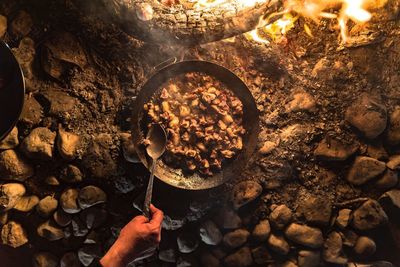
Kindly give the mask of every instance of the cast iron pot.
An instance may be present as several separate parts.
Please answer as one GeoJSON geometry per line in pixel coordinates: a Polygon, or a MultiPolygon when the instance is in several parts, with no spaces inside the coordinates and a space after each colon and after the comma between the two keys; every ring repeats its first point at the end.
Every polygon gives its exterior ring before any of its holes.
{"type": "Polygon", "coordinates": [[[158,161],[155,171],[155,175],[164,182],[172,186],[183,189],[192,190],[204,190],[219,186],[228,180],[240,174],[256,147],[259,130],[259,120],[258,111],[252,94],[242,80],[229,70],[221,66],[211,62],[203,61],[182,61],[182,62],[171,64],[155,72],[145,83],[142,87],[134,104],[132,122],[132,134],[135,148],[139,158],[148,169],[152,160],[146,154],[145,148],[141,143],[147,132],[143,107],[160,88],[169,79],[188,72],[202,72],[218,79],[226,84],[228,89],[232,91],[243,103],[243,122],[246,133],[243,138],[243,150],[231,161],[225,163],[221,172],[217,173],[210,177],[203,177],[197,174],[188,175],[181,170],[172,168],[164,164],[162,160],[158,161]]]}
{"type": "Polygon", "coordinates": [[[1,41],[0,42],[0,140],[7,136],[8,134],[13,128],[17,122],[22,110],[24,101],[25,85],[22,71],[16,59],[8,45],[1,41]]]}

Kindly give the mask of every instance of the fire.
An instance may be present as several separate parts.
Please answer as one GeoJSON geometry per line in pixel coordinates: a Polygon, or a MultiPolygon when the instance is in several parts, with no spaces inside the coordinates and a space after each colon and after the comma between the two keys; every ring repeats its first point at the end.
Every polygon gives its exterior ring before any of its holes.
{"type": "MultiPolygon", "coordinates": [[[[340,34],[343,44],[348,40],[348,23],[351,21],[356,24],[360,24],[368,22],[372,17],[372,15],[368,9],[378,8],[382,7],[386,4],[387,0],[285,0],[284,5],[285,9],[281,12],[273,14],[265,18],[261,18],[256,29],[246,34],[246,37],[259,42],[268,43],[269,41],[263,36],[267,35],[269,39],[276,40],[283,36],[291,29],[295,26],[296,20],[300,17],[310,19],[316,23],[319,23],[321,19],[332,19],[337,20],[338,26],[340,30],[340,34]]],[[[305,24],[305,30],[308,35],[312,36],[310,28],[305,24]]]]}

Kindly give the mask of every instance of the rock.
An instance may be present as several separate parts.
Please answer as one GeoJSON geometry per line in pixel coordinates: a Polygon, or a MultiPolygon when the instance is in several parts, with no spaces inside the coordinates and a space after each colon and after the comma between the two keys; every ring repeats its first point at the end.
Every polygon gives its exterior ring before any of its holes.
{"type": "Polygon", "coordinates": [[[7,223],[8,219],[8,212],[1,212],[0,215],[0,226],[2,226],[7,223]]]}
{"type": "Polygon", "coordinates": [[[20,119],[20,121],[27,125],[27,126],[32,127],[37,125],[41,122],[43,115],[43,109],[42,107],[36,99],[32,96],[26,95],[20,119]]]}
{"type": "Polygon", "coordinates": [[[315,64],[313,69],[311,73],[311,76],[314,78],[319,78],[325,80],[327,80],[330,76],[329,71],[331,68],[331,63],[326,57],[322,58],[315,64]]]}
{"type": "Polygon", "coordinates": [[[254,262],[257,264],[264,264],[270,261],[271,261],[272,257],[270,253],[266,247],[264,246],[258,246],[260,247],[253,248],[251,251],[253,258],[254,262]]]}
{"type": "Polygon", "coordinates": [[[399,145],[400,143],[400,106],[397,106],[393,112],[391,113],[389,121],[389,124],[387,136],[387,140],[390,145],[399,145]]]}
{"type": "Polygon", "coordinates": [[[221,260],[227,256],[227,253],[222,247],[218,246],[216,247],[212,247],[210,250],[213,255],[218,259],[221,260]]]}
{"type": "Polygon", "coordinates": [[[245,267],[252,266],[253,262],[253,261],[250,249],[247,247],[243,247],[234,253],[230,255],[229,255],[224,259],[224,263],[226,267],[245,267]]]}
{"type": "Polygon", "coordinates": [[[133,144],[133,139],[130,133],[121,133],[120,135],[122,147],[123,155],[126,161],[133,163],[139,163],[141,162],[136,152],[134,142],[133,144]]]}
{"type": "Polygon", "coordinates": [[[36,209],[38,213],[41,217],[48,218],[57,208],[58,204],[58,200],[56,199],[52,196],[47,196],[40,200],[40,201],[36,207],[36,209]]]}
{"type": "Polygon", "coordinates": [[[89,146],[85,156],[83,157],[83,161],[84,165],[91,175],[95,178],[106,178],[110,176],[115,175],[117,168],[117,166],[110,153],[110,148],[113,144],[113,140],[111,135],[107,134],[100,134],[95,138],[89,146]]]}
{"type": "Polygon", "coordinates": [[[5,34],[7,30],[7,18],[5,16],[1,15],[0,16],[0,38],[4,38],[3,37],[5,34]]]}
{"type": "Polygon", "coordinates": [[[181,253],[190,253],[196,250],[199,244],[198,240],[196,236],[188,232],[185,232],[178,235],[177,240],[178,248],[181,253]]]}
{"type": "Polygon", "coordinates": [[[197,259],[192,255],[181,255],[178,259],[176,263],[176,267],[198,267],[197,259]]]}
{"type": "Polygon", "coordinates": [[[237,248],[241,246],[246,243],[250,234],[247,230],[243,229],[238,229],[224,235],[223,240],[224,245],[229,248],[232,249],[237,248]]]}
{"type": "Polygon", "coordinates": [[[341,233],[340,231],[340,234],[342,238],[343,245],[349,247],[354,247],[355,244],[358,238],[358,236],[354,231],[347,229],[343,229],[341,233]]]}
{"type": "Polygon", "coordinates": [[[33,257],[32,262],[33,267],[57,267],[58,265],[58,258],[54,255],[48,252],[38,252],[40,253],[36,253],[33,257]]]}
{"type": "Polygon", "coordinates": [[[203,242],[208,245],[218,245],[222,240],[222,235],[220,231],[213,221],[208,220],[203,223],[200,227],[199,232],[200,232],[200,236],[203,242]]]}
{"type": "Polygon", "coordinates": [[[320,252],[318,251],[300,250],[298,254],[298,266],[301,267],[318,267],[320,263],[320,252]]]}
{"type": "Polygon", "coordinates": [[[358,209],[353,212],[353,218],[352,225],[355,229],[364,231],[365,230],[370,230],[378,227],[387,223],[388,219],[387,215],[377,201],[370,199],[363,203],[358,209]]]}
{"type": "Polygon", "coordinates": [[[263,242],[267,240],[270,234],[271,230],[269,222],[267,219],[263,219],[265,220],[262,220],[257,224],[253,230],[252,235],[252,239],[258,242],[263,242]]]}
{"type": "Polygon", "coordinates": [[[276,236],[278,235],[271,234],[269,237],[267,242],[269,247],[274,251],[279,254],[283,255],[287,255],[289,253],[290,249],[290,247],[286,240],[281,236],[276,236]]]}
{"type": "Polygon", "coordinates": [[[368,257],[373,255],[376,251],[376,246],[375,242],[371,238],[364,236],[360,236],[357,241],[354,247],[354,252],[360,256],[365,257],[363,258],[368,258],[368,257]]]}
{"type": "Polygon", "coordinates": [[[20,38],[20,37],[24,37],[30,33],[33,25],[33,21],[31,15],[22,9],[21,11],[19,11],[17,15],[11,23],[11,33],[17,37],[20,38]]]}
{"type": "Polygon", "coordinates": [[[75,237],[81,237],[87,235],[89,231],[85,224],[78,218],[74,218],[73,220],[72,218],[72,232],[75,237]]]}
{"type": "Polygon", "coordinates": [[[201,254],[200,258],[201,266],[214,267],[220,267],[220,263],[218,259],[210,253],[209,252],[205,252],[201,254]]]}
{"type": "Polygon", "coordinates": [[[316,102],[313,96],[305,91],[304,90],[300,90],[292,94],[290,101],[286,106],[286,111],[289,112],[293,112],[306,111],[311,112],[315,111],[316,107],[316,102]]]}
{"type": "Polygon", "coordinates": [[[288,239],[298,244],[306,246],[312,248],[318,248],[322,246],[323,242],[323,238],[321,230],[317,228],[310,227],[305,225],[301,225],[296,223],[291,223],[285,231],[285,234],[288,239]]]}
{"type": "Polygon", "coordinates": [[[51,76],[57,79],[61,77],[69,67],[66,63],[73,64],[82,68],[87,64],[87,61],[85,53],[81,45],[76,37],[70,33],[66,32],[59,32],[44,43],[42,54],[42,59],[43,57],[42,63],[43,69],[51,76]]]}
{"type": "Polygon", "coordinates": [[[385,163],[369,157],[359,156],[355,160],[347,176],[347,180],[351,183],[355,185],[361,185],[378,176],[384,172],[386,168],[386,164],[385,163]]]}
{"type": "Polygon", "coordinates": [[[135,188],[135,186],[131,179],[126,178],[128,177],[123,176],[119,176],[115,178],[114,183],[114,187],[117,192],[118,193],[122,194],[126,194],[133,191],[135,188]]]}
{"type": "Polygon", "coordinates": [[[300,212],[309,223],[324,226],[328,225],[330,221],[332,210],[332,206],[329,199],[325,197],[310,195],[300,201],[298,208],[298,212],[300,212]]]}
{"type": "Polygon", "coordinates": [[[96,245],[87,245],[79,249],[78,253],[78,257],[80,261],[84,266],[88,266],[96,259],[100,259],[102,255],[101,254],[100,248],[96,245]]]}
{"type": "Polygon", "coordinates": [[[396,220],[400,223],[400,190],[398,189],[394,189],[389,191],[388,191],[382,195],[379,199],[379,203],[381,204],[385,211],[390,217],[391,219],[396,220]]]}
{"type": "Polygon", "coordinates": [[[30,177],[34,175],[34,169],[26,160],[13,150],[7,150],[0,153],[0,178],[7,180],[12,180],[23,181],[30,177]]]}
{"type": "Polygon", "coordinates": [[[330,137],[325,137],[318,145],[314,152],[314,155],[319,159],[329,161],[345,161],[351,156],[358,150],[358,146],[354,145],[346,145],[334,138],[330,137]]]}
{"type": "Polygon", "coordinates": [[[368,264],[362,263],[358,263],[352,262],[348,264],[348,267],[396,267],[391,263],[387,261],[373,261],[375,262],[366,263],[368,264]]]}
{"type": "Polygon", "coordinates": [[[378,97],[374,97],[364,93],[357,99],[353,103],[346,111],[345,118],[350,124],[356,128],[362,133],[369,139],[374,139],[380,135],[385,130],[387,123],[387,113],[386,108],[378,97]]]}
{"type": "Polygon", "coordinates": [[[14,127],[10,133],[2,140],[0,142],[0,150],[2,150],[13,149],[18,146],[19,142],[18,137],[18,128],[16,127],[14,127]]]}
{"type": "Polygon", "coordinates": [[[61,170],[60,177],[61,180],[67,183],[78,183],[82,181],[83,179],[83,175],[79,168],[73,165],[69,164],[66,167],[61,170]]]}
{"type": "Polygon", "coordinates": [[[64,238],[64,233],[62,229],[58,228],[55,224],[50,221],[47,221],[43,223],[37,228],[37,234],[42,237],[50,241],[55,241],[64,238]]]}
{"type": "Polygon", "coordinates": [[[158,256],[160,260],[165,262],[174,263],[176,262],[176,251],[173,249],[160,249],[158,256]]]}
{"type": "Polygon", "coordinates": [[[54,186],[58,186],[60,184],[57,178],[56,177],[51,175],[52,176],[47,176],[44,180],[44,181],[47,185],[54,186]]]}
{"type": "Polygon", "coordinates": [[[54,213],[53,214],[53,218],[54,220],[59,226],[64,227],[68,226],[71,222],[72,220],[72,216],[69,214],[65,212],[61,209],[59,209],[54,213]]]}
{"type": "Polygon", "coordinates": [[[107,196],[103,190],[95,186],[90,185],[85,187],[81,189],[79,193],[78,202],[81,208],[85,209],[90,207],[101,203],[105,203],[107,200],[107,196]]]}
{"type": "Polygon", "coordinates": [[[279,205],[270,213],[269,218],[270,221],[272,226],[278,229],[283,229],[292,219],[292,211],[285,205],[279,205]]]}
{"type": "Polygon", "coordinates": [[[294,172],[293,168],[288,161],[280,161],[264,160],[258,163],[263,172],[263,180],[264,178],[263,185],[264,189],[269,190],[276,189],[284,185],[293,178],[294,172]]]}
{"type": "Polygon", "coordinates": [[[388,168],[392,170],[400,170],[400,155],[394,155],[389,158],[389,160],[386,165],[387,165],[388,168]]]}
{"type": "Polygon", "coordinates": [[[351,214],[352,210],[348,209],[341,209],[339,212],[338,216],[336,219],[336,224],[338,227],[342,229],[346,228],[349,224],[351,220],[351,214]]]}
{"type": "Polygon", "coordinates": [[[39,127],[32,130],[30,134],[22,141],[21,148],[22,150],[28,158],[40,160],[50,160],[53,158],[54,142],[55,144],[56,133],[44,127],[39,127]]]}
{"type": "Polygon", "coordinates": [[[28,212],[32,210],[39,202],[39,198],[36,196],[22,196],[18,201],[14,207],[14,209],[23,212],[28,212]]]}
{"type": "Polygon", "coordinates": [[[173,218],[167,215],[164,215],[164,218],[162,224],[162,228],[166,230],[176,230],[182,227],[186,223],[186,219],[184,218],[173,218]]]}
{"type": "Polygon", "coordinates": [[[13,48],[12,51],[21,67],[22,70],[24,74],[25,79],[27,86],[28,89],[29,87],[29,81],[34,77],[33,73],[32,66],[35,56],[36,51],[35,47],[35,43],[32,39],[28,37],[24,37],[20,42],[18,48],[13,48]]]}
{"type": "Polygon", "coordinates": [[[394,187],[398,184],[399,181],[397,172],[389,169],[387,169],[383,175],[383,176],[378,179],[375,183],[375,184],[379,189],[386,190],[390,189],[394,187]]]}
{"type": "Polygon", "coordinates": [[[271,153],[275,148],[277,148],[279,142],[268,141],[268,140],[264,142],[263,146],[259,149],[259,153],[261,153],[263,155],[267,155],[271,153]]]}
{"type": "MultiPolygon", "coordinates": [[[[78,109],[80,112],[79,102],[76,98],[72,97],[67,93],[58,89],[50,89],[42,93],[42,96],[49,102],[50,106],[49,110],[49,114],[63,119],[72,119],[71,115],[72,116],[79,116],[74,111],[78,109]]],[[[76,119],[75,117],[72,118],[76,119]]]]}
{"type": "Polygon", "coordinates": [[[81,267],[79,259],[76,253],[72,252],[67,252],[69,253],[64,254],[61,259],[60,262],[60,267],[81,267]]]}
{"type": "Polygon", "coordinates": [[[343,246],[341,236],[336,232],[331,232],[326,240],[324,244],[324,247],[322,255],[324,260],[329,263],[335,264],[342,265],[346,264],[348,260],[347,259],[344,255],[342,248],[343,246]]]}
{"type": "Polygon", "coordinates": [[[9,210],[15,206],[18,202],[20,198],[24,195],[26,191],[25,187],[21,184],[15,183],[7,183],[9,184],[4,184],[0,185],[0,210],[3,212],[9,210]]]}
{"type": "Polygon", "coordinates": [[[85,222],[88,229],[94,229],[99,227],[103,225],[106,221],[108,217],[108,214],[106,210],[95,206],[84,210],[80,213],[80,217],[83,222],[85,222]]]}
{"type": "Polygon", "coordinates": [[[6,245],[15,248],[19,247],[27,243],[28,241],[27,235],[25,230],[23,228],[19,223],[12,221],[10,221],[2,227],[1,234],[2,245],[6,245]]]}
{"type": "Polygon", "coordinates": [[[222,208],[214,219],[217,225],[223,229],[228,230],[235,229],[239,228],[242,224],[242,220],[241,219],[238,215],[235,210],[234,210],[230,207],[227,206],[222,208]]]}
{"type": "Polygon", "coordinates": [[[262,189],[261,185],[256,182],[252,181],[244,181],[235,185],[232,192],[232,200],[234,208],[237,209],[252,201],[258,197],[261,193],[262,189]]]}
{"type": "Polygon", "coordinates": [[[371,157],[381,161],[385,161],[387,160],[389,156],[382,144],[383,143],[379,142],[377,143],[368,145],[367,150],[367,155],[371,157]]]}
{"type": "Polygon", "coordinates": [[[58,133],[57,144],[58,150],[61,156],[62,157],[67,160],[73,160],[77,156],[79,144],[80,142],[80,137],[77,135],[73,133],[64,131],[61,127],[58,133]]]}
{"type": "Polygon", "coordinates": [[[62,193],[60,199],[60,203],[63,210],[67,213],[71,214],[78,213],[81,209],[79,205],[78,204],[78,199],[79,191],[76,189],[68,189],[62,193]]]}

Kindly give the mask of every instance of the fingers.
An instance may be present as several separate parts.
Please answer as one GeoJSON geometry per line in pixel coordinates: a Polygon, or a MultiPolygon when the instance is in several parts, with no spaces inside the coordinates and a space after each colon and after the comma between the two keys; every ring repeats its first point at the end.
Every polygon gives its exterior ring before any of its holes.
{"type": "Polygon", "coordinates": [[[161,227],[161,224],[163,220],[163,212],[155,207],[154,205],[150,205],[150,209],[152,213],[152,217],[150,223],[151,224],[158,227],[161,227]]]}
{"type": "Polygon", "coordinates": [[[135,217],[130,221],[129,225],[130,224],[142,224],[149,223],[149,219],[146,217],[142,215],[140,215],[135,217]]]}

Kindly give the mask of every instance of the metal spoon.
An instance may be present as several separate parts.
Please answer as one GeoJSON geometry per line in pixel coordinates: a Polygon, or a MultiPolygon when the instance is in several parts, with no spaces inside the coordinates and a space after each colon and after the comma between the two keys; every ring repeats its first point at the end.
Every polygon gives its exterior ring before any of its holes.
{"type": "Polygon", "coordinates": [[[145,198],[143,211],[145,216],[150,219],[151,217],[150,207],[152,196],[154,177],[154,173],[157,162],[157,160],[161,157],[165,150],[167,139],[166,133],[164,129],[161,125],[157,124],[152,124],[147,134],[146,139],[149,143],[146,148],[146,152],[152,159],[151,173],[147,189],[145,198]]]}

